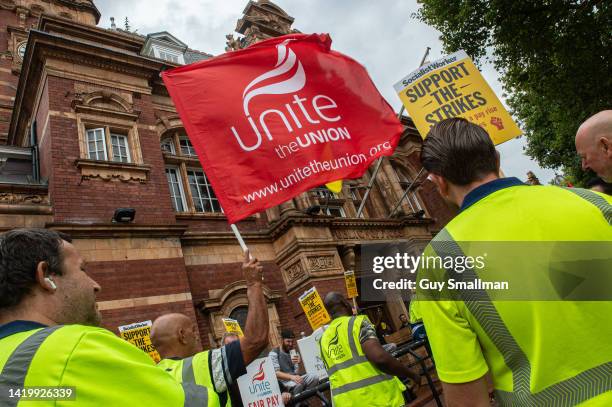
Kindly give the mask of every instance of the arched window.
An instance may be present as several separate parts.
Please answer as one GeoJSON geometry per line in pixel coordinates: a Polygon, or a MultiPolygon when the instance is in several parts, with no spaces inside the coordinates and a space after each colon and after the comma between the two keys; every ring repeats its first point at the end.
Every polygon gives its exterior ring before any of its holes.
{"type": "Polygon", "coordinates": [[[238,321],[239,324],[243,331],[244,331],[246,325],[246,321],[248,312],[248,307],[246,306],[238,306],[232,310],[229,317],[238,321]]]}

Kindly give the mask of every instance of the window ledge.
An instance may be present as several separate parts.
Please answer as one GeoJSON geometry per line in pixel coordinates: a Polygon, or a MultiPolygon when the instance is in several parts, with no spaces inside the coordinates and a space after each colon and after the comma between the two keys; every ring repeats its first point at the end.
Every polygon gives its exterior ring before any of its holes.
{"type": "MultiPolygon", "coordinates": [[[[187,220],[216,220],[218,219],[223,220],[227,219],[224,213],[210,212],[175,212],[176,219],[187,220]]],[[[255,220],[260,216],[258,214],[254,214],[240,221],[255,220]]]]}
{"type": "Polygon", "coordinates": [[[346,201],[346,199],[342,198],[332,198],[328,199],[319,197],[318,200],[319,205],[324,206],[343,206],[346,201]]]}
{"type": "Polygon", "coordinates": [[[162,151],[162,153],[166,163],[171,164],[179,164],[182,162],[184,162],[189,165],[189,164],[200,165],[200,162],[197,156],[189,156],[173,154],[169,152],[162,151]]]}
{"type": "Polygon", "coordinates": [[[123,182],[133,182],[146,183],[148,179],[148,175],[152,166],[140,164],[115,162],[84,159],[79,159],[75,161],[76,167],[80,169],[82,179],[93,179],[98,178],[106,181],[117,180],[123,182]]]}

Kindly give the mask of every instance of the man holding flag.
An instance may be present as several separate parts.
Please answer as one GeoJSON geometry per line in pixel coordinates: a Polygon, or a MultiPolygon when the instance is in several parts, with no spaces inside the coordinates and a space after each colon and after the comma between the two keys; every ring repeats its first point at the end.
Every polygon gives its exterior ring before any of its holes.
{"type": "Polygon", "coordinates": [[[376,89],[363,66],[352,59],[331,49],[331,40],[328,35],[291,34],[257,43],[245,49],[224,54],[218,57],[163,72],[162,77],[230,224],[234,223],[252,214],[284,202],[309,189],[341,179],[360,177],[376,158],[393,154],[403,128],[393,111],[376,89]],[[225,182],[225,174],[232,174],[233,182],[225,182]]]}

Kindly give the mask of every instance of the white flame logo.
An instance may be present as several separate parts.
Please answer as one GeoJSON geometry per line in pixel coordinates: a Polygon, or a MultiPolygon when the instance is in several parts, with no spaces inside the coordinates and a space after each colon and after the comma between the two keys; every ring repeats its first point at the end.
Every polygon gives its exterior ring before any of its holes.
{"type": "Polygon", "coordinates": [[[274,69],[259,76],[247,85],[243,93],[243,108],[246,116],[250,116],[249,109],[249,103],[254,96],[265,95],[275,95],[286,94],[299,91],[304,87],[306,80],[305,73],[302,65],[293,51],[287,48],[287,44],[292,39],[288,39],[277,45],[278,55],[278,59],[274,69]],[[253,89],[254,86],[267,79],[277,77],[289,71],[294,68],[297,63],[297,69],[294,75],[290,78],[280,82],[274,83],[253,89]]]}

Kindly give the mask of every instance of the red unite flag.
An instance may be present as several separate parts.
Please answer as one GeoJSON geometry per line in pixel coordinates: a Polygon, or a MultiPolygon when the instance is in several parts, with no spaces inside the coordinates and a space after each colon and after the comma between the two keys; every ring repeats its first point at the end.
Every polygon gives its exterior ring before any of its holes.
{"type": "Polygon", "coordinates": [[[163,72],[162,77],[217,197],[230,223],[234,223],[252,214],[284,202],[305,191],[332,181],[360,177],[377,157],[392,155],[403,129],[392,109],[379,93],[363,66],[345,55],[331,50],[331,40],[328,34],[292,34],[263,41],[246,48],[193,64],[163,72]]]}

